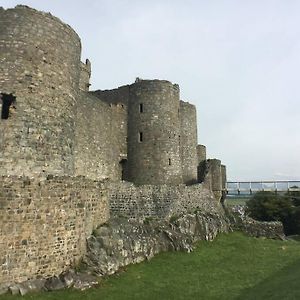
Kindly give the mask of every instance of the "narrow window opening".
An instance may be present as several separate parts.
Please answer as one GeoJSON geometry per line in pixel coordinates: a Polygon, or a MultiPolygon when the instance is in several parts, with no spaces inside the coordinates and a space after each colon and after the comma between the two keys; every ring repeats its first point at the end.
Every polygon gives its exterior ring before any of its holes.
{"type": "Polygon", "coordinates": [[[0,97],[2,101],[2,108],[1,115],[1,119],[8,119],[9,117],[10,106],[11,106],[15,109],[16,108],[15,105],[16,97],[11,94],[12,93],[8,94],[2,93],[1,95],[0,93],[0,97]]]}
{"type": "Polygon", "coordinates": [[[143,132],[139,132],[139,142],[143,142],[143,132]]]}
{"type": "Polygon", "coordinates": [[[140,113],[143,113],[143,103],[140,103],[139,106],[140,113]]]}
{"type": "Polygon", "coordinates": [[[169,157],[168,161],[170,167],[171,165],[171,159],[169,157]]]}

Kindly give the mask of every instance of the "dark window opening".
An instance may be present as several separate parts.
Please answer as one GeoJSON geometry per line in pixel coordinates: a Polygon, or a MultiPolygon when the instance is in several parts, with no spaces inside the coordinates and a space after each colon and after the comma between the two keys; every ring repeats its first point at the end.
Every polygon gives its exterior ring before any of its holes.
{"type": "Polygon", "coordinates": [[[139,132],[139,142],[143,142],[143,132],[139,132]]]}
{"type": "Polygon", "coordinates": [[[139,106],[140,113],[143,113],[143,103],[140,103],[139,106]]]}
{"type": "Polygon", "coordinates": [[[0,96],[2,104],[1,119],[8,119],[9,117],[10,106],[12,106],[15,110],[16,106],[15,108],[16,97],[11,94],[12,93],[8,94],[2,93],[0,96]]]}
{"type": "Polygon", "coordinates": [[[171,164],[171,159],[170,158],[168,159],[169,165],[170,167],[171,164]]]}
{"type": "Polygon", "coordinates": [[[121,169],[121,180],[126,180],[126,173],[127,159],[123,159],[118,163],[120,163],[121,169]]]}

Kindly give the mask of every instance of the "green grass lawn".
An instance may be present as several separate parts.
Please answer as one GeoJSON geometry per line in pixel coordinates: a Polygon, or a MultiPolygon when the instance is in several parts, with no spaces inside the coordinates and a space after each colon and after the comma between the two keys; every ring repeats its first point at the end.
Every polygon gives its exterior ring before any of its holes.
{"type": "MultiPolygon", "coordinates": [[[[148,262],[127,267],[126,271],[102,280],[100,286],[83,292],[69,290],[65,291],[44,293],[35,295],[26,295],[22,299],[81,299],[130,300],[137,299],[142,300],[147,299],[151,300],[160,299],[244,299],[300,299],[300,243],[296,241],[279,241],[246,237],[240,233],[232,233],[227,235],[223,233],[212,242],[199,242],[196,250],[190,254],[177,252],[160,254],[148,262]]],[[[7,299],[18,299],[22,297],[0,296],[0,300],[7,299]]]]}

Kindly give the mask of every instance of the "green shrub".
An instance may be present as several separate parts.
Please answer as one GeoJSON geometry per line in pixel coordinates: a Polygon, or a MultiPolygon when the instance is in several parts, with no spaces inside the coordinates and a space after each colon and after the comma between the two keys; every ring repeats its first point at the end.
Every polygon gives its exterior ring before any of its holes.
{"type": "Polygon", "coordinates": [[[273,192],[257,192],[246,204],[246,211],[249,215],[251,217],[258,220],[265,221],[280,221],[284,220],[289,217],[291,213],[293,205],[291,199],[287,197],[283,197],[273,192]]]}
{"type": "Polygon", "coordinates": [[[284,224],[285,228],[286,234],[290,234],[292,235],[296,234],[300,234],[300,207],[294,207],[292,210],[290,217],[288,218],[284,224]]]}
{"type": "Polygon", "coordinates": [[[261,221],[281,221],[283,224],[285,232],[287,235],[300,233],[300,206],[296,206],[293,200],[294,198],[289,195],[279,195],[273,192],[258,192],[247,202],[246,207],[246,213],[254,219],[261,221]]]}
{"type": "Polygon", "coordinates": [[[290,197],[293,203],[293,205],[299,207],[300,205],[300,191],[290,191],[284,195],[287,197],[290,197]]]}

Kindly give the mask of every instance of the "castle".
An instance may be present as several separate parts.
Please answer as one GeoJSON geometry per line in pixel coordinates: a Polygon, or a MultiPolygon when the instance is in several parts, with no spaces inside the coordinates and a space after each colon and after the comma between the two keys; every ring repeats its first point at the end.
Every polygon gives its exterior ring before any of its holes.
{"type": "Polygon", "coordinates": [[[91,71],[91,64],[87,59],[85,63],[80,62],[81,50],[81,40],[73,29],[49,13],[40,12],[25,6],[18,6],[13,9],[0,9],[0,90],[1,94],[0,147],[0,226],[0,256],[3,260],[0,269],[0,282],[19,281],[56,274],[80,258],[85,248],[85,239],[97,225],[103,223],[113,214],[134,218],[154,216],[165,218],[175,213],[204,206],[214,210],[218,205],[226,179],[226,170],[217,159],[207,161],[205,146],[197,144],[196,106],[180,100],[179,85],[163,80],[144,80],[137,78],[134,83],[111,90],[89,91],[91,71]]]}

